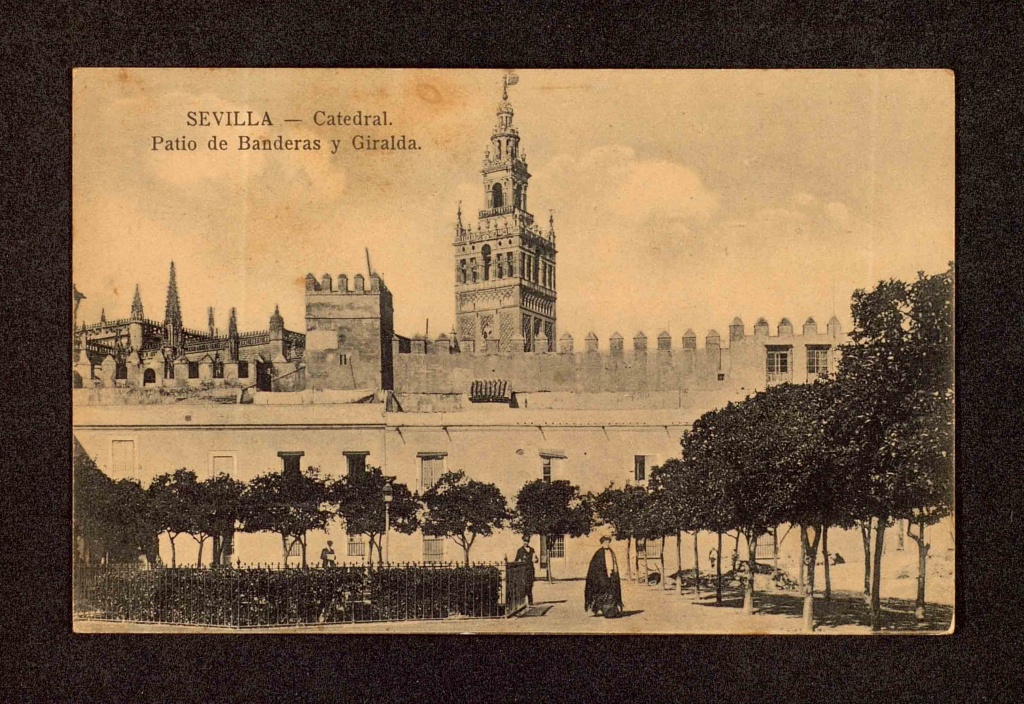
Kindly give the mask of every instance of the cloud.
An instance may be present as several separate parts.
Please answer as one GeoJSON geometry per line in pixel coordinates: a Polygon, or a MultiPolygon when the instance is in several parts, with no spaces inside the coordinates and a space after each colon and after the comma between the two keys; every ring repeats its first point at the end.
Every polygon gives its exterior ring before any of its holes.
{"type": "Polygon", "coordinates": [[[555,202],[570,203],[585,203],[601,216],[639,223],[654,220],[704,220],[719,210],[718,196],[707,188],[695,172],[681,164],[672,161],[639,159],[632,148],[612,144],[591,150],[578,159],[565,155],[556,157],[538,171],[533,182],[533,189],[555,202]]]}

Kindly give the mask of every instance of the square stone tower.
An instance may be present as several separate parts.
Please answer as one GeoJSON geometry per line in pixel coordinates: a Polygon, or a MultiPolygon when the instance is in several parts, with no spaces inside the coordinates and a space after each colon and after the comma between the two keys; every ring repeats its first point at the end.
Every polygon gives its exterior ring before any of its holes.
{"type": "Polygon", "coordinates": [[[365,389],[370,390],[393,389],[392,339],[394,332],[394,313],[392,295],[378,275],[371,271],[368,286],[362,274],[354,275],[351,288],[345,274],[339,275],[336,286],[327,273],[319,283],[311,273],[306,276],[305,304],[307,332],[305,354],[307,388],[344,390],[365,389]]]}

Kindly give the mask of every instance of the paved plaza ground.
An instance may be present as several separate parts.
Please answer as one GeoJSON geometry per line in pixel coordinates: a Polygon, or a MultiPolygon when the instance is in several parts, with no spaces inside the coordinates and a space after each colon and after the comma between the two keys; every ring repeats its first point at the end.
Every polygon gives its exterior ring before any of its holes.
{"type": "MultiPolygon", "coordinates": [[[[344,634],[380,633],[385,634],[762,634],[767,633],[802,634],[802,599],[794,592],[762,591],[755,597],[755,615],[747,616],[741,611],[742,595],[736,589],[725,591],[722,606],[716,606],[713,594],[681,594],[662,585],[652,586],[623,582],[624,615],[616,620],[592,616],[583,609],[584,582],[580,579],[550,582],[538,581],[535,586],[535,605],[515,617],[503,619],[449,619],[438,621],[375,623],[247,629],[245,633],[344,634]]],[[[867,606],[862,595],[854,591],[836,590],[828,603],[818,595],[815,614],[818,634],[870,634],[867,606]]],[[[883,598],[883,620],[886,631],[922,633],[941,633],[949,630],[952,619],[952,589],[937,591],[936,597],[947,603],[929,603],[928,620],[919,626],[914,619],[912,598],[887,598],[883,598]]],[[[80,633],[239,633],[235,629],[76,621],[75,630],[80,633]]],[[[914,593],[903,584],[894,584],[888,593],[911,597],[914,593]]]]}

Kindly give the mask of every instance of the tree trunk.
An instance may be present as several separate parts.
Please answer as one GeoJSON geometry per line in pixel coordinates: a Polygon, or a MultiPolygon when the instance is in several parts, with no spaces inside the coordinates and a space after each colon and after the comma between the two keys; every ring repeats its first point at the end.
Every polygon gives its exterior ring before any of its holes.
{"type": "Polygon", "coordinates": [[[746,583],[743,608],[746,615],[753,615],[754,607],[753,601],[754,599],[756,563],[756,537],[752,538],[750,533],[746,533],[746,539],[748,550],[748,575],[746,583]]]}
{"type": "Polygon", "coordinates": [[[824,565],[824,578],[825,582],[824,589],[824,597],[826,601],[831,599],[830,559],[827,540],[828,536],[828,526],[824,524],[821,528],[821,542],[824,565]]]}
{"type": "Polygon", "coordinates": [[[695,593],[699,596],[700,592],[699,579],[699,565],[698,542],[698,535],[699,531],[695,530],[694,535],[693,552],[694,550],[694,566],[695,588],[695,593]]]}
{"type": "Polygon", "coordinates": [[[871,626],[873,631],[881,631],[880,586],[881,564],[887,517],[879,516],[877,520],[877,525],[875,535],[875,543],[872,573],[871,600],[871,626]]]}
{"type": "Polygon", "coordinates": [[[547,541],[548,540],[547,536],[542,536],[541,540],[543,540],[546,547],[545,551],[546,557],[546,576],[549,583],[553,581],[552,577],[551,564],[552,560],[551,556],[550,545],[547,541]]]}
{"type": "Polygon", "coordinates": [[[683,576],[681,564],[681,531],[677,530],[676,533],[677,559],[677,582],[680,595],[683,593],[683,576]]]}
{"type": "Polygon", "coordinates": [[[289,549],[288,536],[282,533],[283,564],[287,567],[289,549]]]}
{"type": "Polygon", "coordinates": [[[803,606],[804,631],[813,632],[814,628],[814,602],[815,566],[819,543],[822,538],[822,530],[817,527],[813,543],[809,538],[807,525],[801,524],[800,528],[801,542],[804,554],[804,560],[807,576],[803,590],[804,597],[803,606]]]}
{"type": "Polygon", "coordinates": [[[717,538],[716,581],[716,604],[721,605],[722,601],[722,534],[719,530],[717,533],[717,538]]]}
{"type": "Polygon", "coordinates": [[[470,565],[470,545],[465,542],[463,543],[465,566],[468,568],[470,565]]]}
{"type": "Polygon", "coordinates": [[[663,591],[667,582],[666,576],[664,551],[665,543],[665,537],[663,534],[661,540],[660,564],[660,568],[662,584],[663,591]]]}
{"type": "Polygon", "coordinates": [[[872,519],[865,521],[860,521],[859,524],[862,538],[864,553],[864,595],[869,602],[871,591],[871,537],[872,527],[871,523],[872,519]]]}
{"type": "Polygon", "coordinates": [[[300,541],[302,566],[303,568],[307,568],[307,546],[306,535],[304,532],[301,537],[297,539],[300,541]]]}
{"type": "Polygon", "coordinates": [[[735,572],[737,565],[739,555],[738,551],[740,539],[740,534],[738,530],[735,538],[734,547],[731,560],[732,566],[732,570],[735,572]]]}
{"type": "MultiPolygon", "coordinates": [[[[627,536],[627,579],[632,580],[632,565],[631,546],[632,538],[627,536]]],[[[548,564],[550,564],[550,555],[548,558],[548,564]]]]}
{"type": "Polygon", "coordinates": [[[171,536],[169,533],[170,545],[171,543],[172,561],[172,568],[176,568],[176,549],[175,542],[177,535],[171,536]]]}
{"type": "Polygon", "coordinates": [[[806,546],[802,536],[801,535],[800,545],[801,553],[800,553],[799,576],[799,587],[802,592],[804,590],[806,583],[806,546]]]}
{"type": "Polygon", "coordinates": [[[214,567],[218,566],[219,562],[220,540],[219,536],[215,535],[211,539],[211,565],[214,567]]]}
{"type": "Polygon", "coordinates": [[[199,542],[197,561],[197,568],[202,568],[203,564],[202,560],[204,547],[206,541],[205,537],[198,541],[199,542]]]}
{"type": "Polygon", "coordinates": [[[917,584],[917,591],[915,607],[915,617],[918,622],[923,622],[925,618],[925,595],[927,560],[930,545],[925,542],[925,520],[922,516],[918,523],[918,534],[914,535],[910,530],[911,524],[909,519],[907,525],[907,535],[913,539],[917,545],[919,558],[917,584]]]}

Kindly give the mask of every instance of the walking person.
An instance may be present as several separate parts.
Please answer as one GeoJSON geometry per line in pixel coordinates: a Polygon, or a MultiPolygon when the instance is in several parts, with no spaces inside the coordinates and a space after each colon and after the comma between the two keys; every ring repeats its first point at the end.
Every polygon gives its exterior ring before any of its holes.
{"type": "Polygon", "coordinates": [[[590,562],[585,585],[584,608],[595,615],[601,612],[607,617],[619,616],[623,607],[620,575],[616,556],[611,547],[611,538],[606,535],[600,538],[601,547],[595,552],[590,562]]]}
{"type": "Polygon", "coordinates": [[[329,540],[328,539],[326,547],[323,548],[321,552],[321,557],[322,567],[326,568],[329,567],[334,567],[336,563],[336,554],[333,548],[333,541],[329,540]]]}
{"type": "Polygon", "coordinates": [[[538,560],[535,551],[530,545],[530,535],[523,535],[523,545],[518,549],[514,561],[527,564],[525,586],[526,593],[528,600],[528,604],[532,606],[534,602],[533,593],[533,586],[535,579],[535,572],[534,565],[538,560]]]}

